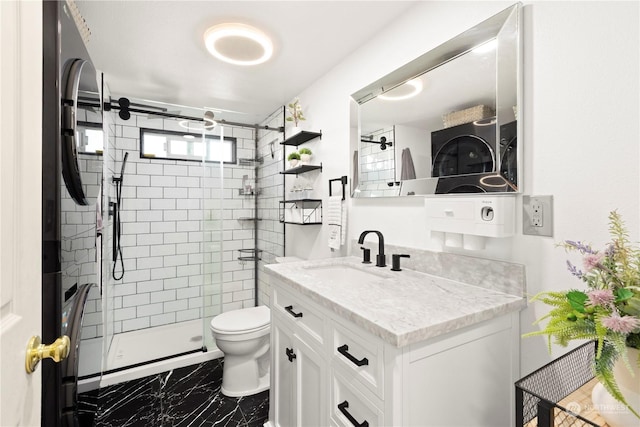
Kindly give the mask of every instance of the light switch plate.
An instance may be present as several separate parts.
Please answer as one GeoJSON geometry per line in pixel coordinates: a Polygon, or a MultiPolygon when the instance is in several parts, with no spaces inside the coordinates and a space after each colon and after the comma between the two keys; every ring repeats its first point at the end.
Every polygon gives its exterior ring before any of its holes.
{"type": "Polygon", "coordinates": [[[528,235],[544,236],[553,237],[553,196],[533,196],[523,195],[523,234],[528,235]]]}

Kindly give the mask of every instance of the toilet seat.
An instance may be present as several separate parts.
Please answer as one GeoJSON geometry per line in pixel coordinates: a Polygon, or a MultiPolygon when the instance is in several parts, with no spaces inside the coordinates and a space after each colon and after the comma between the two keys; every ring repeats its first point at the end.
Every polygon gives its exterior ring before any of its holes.
{"type": "Polygon", "coordinates": [[[270,328],[270,310],[266,305],[256,307],[234,310],[220,314],[212,319],[210,325],[212,331],[217,334],[222,335],[229,335],[246,334],[263,330],[268,331],[270,328]]]}

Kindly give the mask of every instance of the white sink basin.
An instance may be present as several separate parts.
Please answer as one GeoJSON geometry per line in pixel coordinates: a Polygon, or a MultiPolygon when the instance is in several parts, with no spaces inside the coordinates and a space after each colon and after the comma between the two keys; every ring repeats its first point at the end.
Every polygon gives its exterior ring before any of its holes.
{"type": "Polygon", "coordinates": [[[389,277],[381,272],[367,271],[349,265],[341,264],[339,265],[311,266],[305,268],[309,274],[316,278],[326,281],[337,282],[346,284],[355,282],[370,281],[383,279],[389,277]]]}

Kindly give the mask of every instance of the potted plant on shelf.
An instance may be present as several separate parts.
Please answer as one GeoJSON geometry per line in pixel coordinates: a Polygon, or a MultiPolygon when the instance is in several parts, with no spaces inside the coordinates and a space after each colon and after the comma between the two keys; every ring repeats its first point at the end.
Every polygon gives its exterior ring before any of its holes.
{"type": "Polygon", "coordinates": [[[289,115],[286,119],[286,121],[294,122],[294,126],[290,130],[291,136],[295,135],[301,131],[301,129],[298,125],[299,122],[306,120],[303,113],[302,108],[299,102],[299,99],[296,98],[292,103],[288,104],[288,109],[289,115]]]}
{"type": "Polygon", "coordinates": [[[300,155],[300,159],[303,164],[307,164],[311,160],[312,152],[310,149],[305,147],[306,148],[301,148],[298,152],[300,155]]]}
{"type": "Polygon", "coordinates": [[[295,167],[297,166],[299,161],[300,161],[300,157],[299,153],[294,151],[295,152],[290,153],[288,156],[287,160],[289,161],[290,167],[295,167]]]}
{"type": "Polygon", "coordinates": [[[548,336],[550,352],[552,338],[563,347],[573,340],[593,340],[597,343],[593,371],[600,384],[595,386],[592,395],[594,406],[611,427],[618,426],[636,425],[640,419],[640,249],[631,246],[625,226],[619,214],[614,211],[609,214],[609,229],[612,240],[602,252],[580,241],[565,241],[560,244],[568,252],[577,252],[581,254],[584,272],[567,260],[567,266],[570,273],[586,284],[586,289],[578,290],[542,292],[534,297],[532,301],[540,301],[552,307],[551,311],[536,322],[549,320],[543,330],[525,334],[525,336],[544,335],[548,336]],[[612,403],[619,408],[611,410],[612,403]]]}

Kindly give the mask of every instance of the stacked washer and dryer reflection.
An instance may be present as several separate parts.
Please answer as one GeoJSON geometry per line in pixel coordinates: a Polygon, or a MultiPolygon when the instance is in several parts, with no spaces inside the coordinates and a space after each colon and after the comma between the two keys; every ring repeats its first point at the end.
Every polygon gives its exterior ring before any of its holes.
{"type": "Polygon", "coordinates": [[[496,144],[496,117],[472,122],[436,131],[431,133],[432,170],[431,176],[439,178],[436,188],[436,194],[503,192],[512,192],[517,191],[517,121],[510,122],[499,127],[499,144],[496,144]]]}

